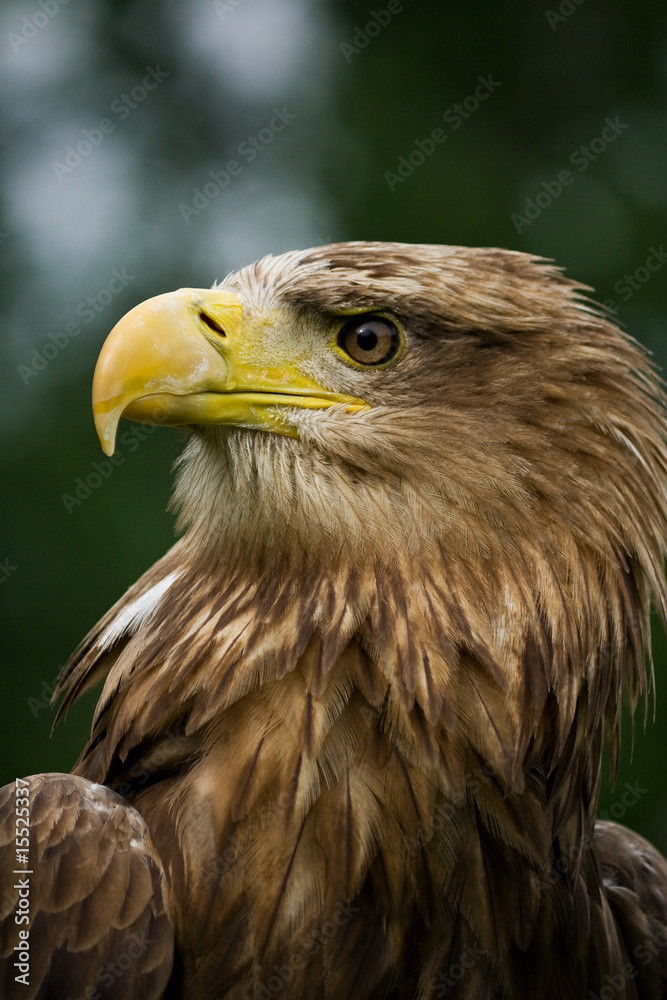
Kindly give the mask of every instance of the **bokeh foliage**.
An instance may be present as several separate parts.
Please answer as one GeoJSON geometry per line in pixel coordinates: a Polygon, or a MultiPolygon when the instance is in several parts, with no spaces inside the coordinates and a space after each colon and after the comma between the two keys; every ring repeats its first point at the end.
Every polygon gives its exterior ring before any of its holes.
{"type": "MultiPolygon", "coordinates": [[[[124,440],[121,463],[78,505],[63,502],[103,459],[92,426],[89,396],[94,359],[111,325],[134,303],[171,287],[207,285],[230,269],[271,251],[354,238],[505,246],[552,257],[618,307],[619,320],[666,365],[667,267],[644,273],[646,258],[667,239],[667,21],[663,3],[587,0],[505,5],[486,0],[457,4],[411,0],[361,4],[336,0],[137,0],[57,3],[6,3],[0,15],[0,102],[5,138],[0,156],[2,526],[0,588],[2,615],[2,782],[34,771],[69,770],[86,736],[95,696],[87,696],[49,738],[53,714],[45,705],[58,667],[107,608],[173,541],[173,519],[165,510],[182,435],[169,429],[124,440]],[[182,208],[234,157],[243,170],[186,221],[182,208]],[[420,146],[425,161],[399,182],[386,178],[420,146]],[[67,150],[98,135],[103,139],[65,171],[67,150]],[[275,107],[296,117],[282,131],[268,134],[275,107]],[[492,93],[471,110],[480,77],[495,81],[492,93]],[[147,70],[157,67],[167,76],[151,90],[142,86],[147,70]],[[613,141],[600,140],[608,118],[621,124],[613,141]],[[511,216],[525,215],[527,198],[535,203],[532,222],[515,224],[511,216]],[[107,295],[114,270],[125,275],[125,286],[107,295]],[[249,136],[257,136],[254,158],[239,149],[249,136]],[[558,192],[557,175],[567,168],[573,179],[558,192]],[[443,142],[423,144],[438,127],[447,134],[443,142]],[[46,346],[55,343],[58,351],[39,369],[46,346]]],[[[655,651],[658,698],[644,735],[638,715],[632,760],[629,725],[615,791],[607,780],[601,805],[667,849],[667,777],[663,763],[667,730],[667,647],[657,626],[655,651]],[[618,805],[626,782],[639,783],[639,801],[627,811],[618,805]]]]}

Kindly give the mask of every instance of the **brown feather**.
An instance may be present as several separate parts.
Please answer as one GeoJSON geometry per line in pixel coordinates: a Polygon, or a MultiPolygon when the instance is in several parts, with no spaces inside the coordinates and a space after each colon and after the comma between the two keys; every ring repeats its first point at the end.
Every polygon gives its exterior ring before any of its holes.
{"type": "Polygon", "coordinates": [[[25,779],[29,788],[30,822],[29,864],[24,877],[16,872],[14,783],[0,792],[0,870],[15,883],[4,890],[0,918],[0,990],[3,998],[59,998],[94,990],[98,996],[131,1000],[139,994],[149,1000],[162,997],[171,972],[174,946],[173,928],[163,902],[164,881],[161,865],[142,817],[113,792],[73,775],[45,774],[25,779]],[[28,981],[20,981],[14,964],[20,929],[29,931],[28,981]],[[28,883],[29,924],[8,918],[17,907],[20,886],[28,883]]]}

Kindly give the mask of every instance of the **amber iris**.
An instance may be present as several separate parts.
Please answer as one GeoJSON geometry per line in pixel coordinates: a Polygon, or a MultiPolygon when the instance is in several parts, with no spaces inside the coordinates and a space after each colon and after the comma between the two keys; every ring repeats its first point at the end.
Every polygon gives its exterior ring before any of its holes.
{"type": "Polygon", "coordinates": [[[396,356],[400,346],[400,337],[397,327],[388,319],[381,316],[366,315],[362,317],[356,316],[348,321],[341,330],[338,337],[338,346],[356,363],[369,366],[376,366],[388,363],[396,356]]]}

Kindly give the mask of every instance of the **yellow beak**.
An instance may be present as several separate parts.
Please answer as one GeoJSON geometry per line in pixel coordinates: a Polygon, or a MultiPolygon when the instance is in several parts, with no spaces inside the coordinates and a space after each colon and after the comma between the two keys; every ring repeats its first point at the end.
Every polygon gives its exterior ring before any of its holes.
{"type": "Polygon", "coordinates": [[[107,456],[114,452],[117,425],[121,417],[141,422],[176,425],[193,424],[224,424],[270,431],[296,438],[297,430],[289,421],[289,407],[320,409],[342,404],[349,412],[370,408],[357,398],[324,390],[316,381],[283,357],[272,365],[260,343],[258,335],[243,325],[243,306],[235,294],[219,290],[185,288],[146,300],[126,314],[111,331],[100,352],[93,379],[93,413],[98,436],[107,456]]]}

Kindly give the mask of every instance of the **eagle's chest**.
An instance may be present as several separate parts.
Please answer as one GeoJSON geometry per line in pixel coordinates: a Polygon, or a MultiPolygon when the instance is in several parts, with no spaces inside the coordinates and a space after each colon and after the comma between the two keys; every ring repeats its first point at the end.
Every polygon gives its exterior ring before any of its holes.
{"type": "Polygon", "coordinates": [[[238,978],[286,953],[311,969],[334,951],[359,956],[360,936],[375,930],[378,948],[391,950],[394,962],[401,947],[392,938],[392,927],[425,927],[434,915],[449,859],[443,847],[443,829],[434,830],[433,821],[441,795],[435,771],[390,712],[391,693],[379,678],[366,680],[363,694],[351,670],[360,656],[354,649],[318,687],[314,678],[300,668],[266,682],[231,706],[211,731],[200,757],[168,800],[156,794],[153,804],[147,794],[144,811],[166,863],[177,928],[185,952],[206,966],[212,943],[223,938],[235,941],[230,962],[238,978]]]}

